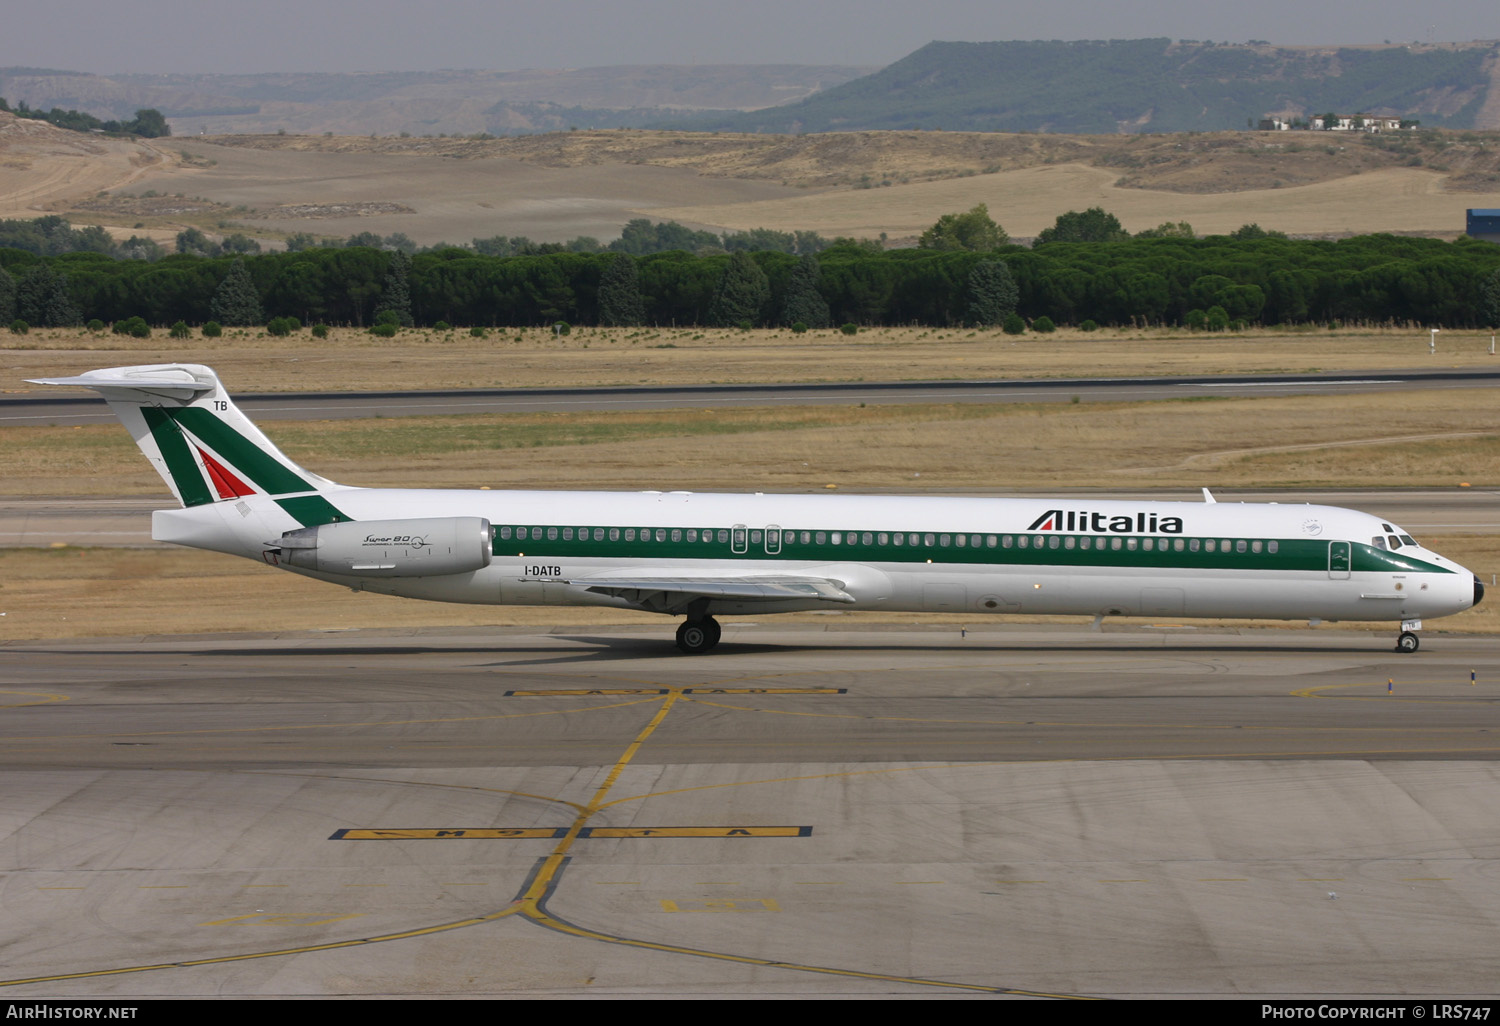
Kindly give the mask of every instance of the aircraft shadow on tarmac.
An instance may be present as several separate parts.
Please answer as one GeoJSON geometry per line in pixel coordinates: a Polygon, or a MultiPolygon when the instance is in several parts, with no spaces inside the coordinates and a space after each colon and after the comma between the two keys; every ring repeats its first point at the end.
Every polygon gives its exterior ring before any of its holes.
{"type": "MultiPolygon", "coordinates": [[[[368,645],[260,647],[231,646],[194,649],[170,653],[181,658],[278,657],[300,658],[334,656],[449,655],[537,654],[535,659],[507,659],[505,666],[603,660],[680,658],[684,666],[711,664],[716,657],[847,651],[866,653],[923,653],[948,654],[984,652],[998,655],[1085,652],[1091,654],[1166,654],[1200,657],[1213,654],[1238,655],[1273,654],[1364,656],[1375,659],[1397,654],[1372,636],[1370,642],[1344,645],[1266,644],[1161,645],[1153,644],[1016,644],[994,639],[970,638],[958,643],[936,643],[836,645],[776,643],[733,640],[723,641],[714,653],[691,658],[676,654],[670,641],[652,636],[634,637],[575,634],[549,634],[545,639],[587,646],[538,652],[533,644],[508,648],[504,645],[444,644],[384,646],[375,641],[368,645]]],[[[25,646],[24,651],[35,654],[109,656],[161,656],[162,651],[152,648],[46,648],[25,646]]]]}

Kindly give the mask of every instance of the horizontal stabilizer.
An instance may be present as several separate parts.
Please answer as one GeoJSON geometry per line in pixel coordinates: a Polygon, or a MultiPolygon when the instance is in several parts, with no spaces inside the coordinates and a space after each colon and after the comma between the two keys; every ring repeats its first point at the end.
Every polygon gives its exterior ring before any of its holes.
{"type": "Polygon", "coordinates": [[[132,368],[115,368],[99,371],[92,371],[78,376],[26,379],[31,383],[59,386],[74,386],[98,389],[133,389],[152,393],[185,391],[189,394],[214,390],[218,386],[216,380],[200,381],[184,370],[151,367],[132,373],[132,368]]]}

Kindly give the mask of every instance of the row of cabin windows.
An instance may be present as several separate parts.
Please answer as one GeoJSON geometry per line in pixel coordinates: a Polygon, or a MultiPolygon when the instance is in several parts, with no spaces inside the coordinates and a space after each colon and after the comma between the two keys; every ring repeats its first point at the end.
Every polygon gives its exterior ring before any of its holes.
{"type": "Polygon", "coordinates": [[[1232,553],[1278,553],[1279,545],[1276,540],[1038,534],[1032,535],[798,531],[783,529],[703,529],[681,528],[523,527],[501,526],[497,531],[501,540],[646,542],[733,543],[737,552],[745,548],[747,537],[750,545],[778,552],[781,545],[850,545],[937,548],[1039,549],[1232,553]]]}

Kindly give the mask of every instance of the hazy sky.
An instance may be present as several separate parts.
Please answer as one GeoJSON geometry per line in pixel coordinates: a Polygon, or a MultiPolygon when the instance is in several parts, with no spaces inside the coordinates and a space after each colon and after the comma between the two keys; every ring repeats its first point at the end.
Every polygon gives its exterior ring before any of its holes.
{"type": "Polygon", "coordinates": [[[221,72],[559,68],[651,63],[783,63],[886,64],[932,40],[1097,39],[1157,36],[1239,42],[1255,39],[1291,44],[1500,39],[1500,1],[1450,0],[1424,4],[1393,0],[1261,0],[1255,3],[1205,3],[1200,0],[1049,0],[736,0],[357,0],[50,0],[46,3],[9,3],[0,24],[0,67],[21,65],[95,72],[221,72]]]}

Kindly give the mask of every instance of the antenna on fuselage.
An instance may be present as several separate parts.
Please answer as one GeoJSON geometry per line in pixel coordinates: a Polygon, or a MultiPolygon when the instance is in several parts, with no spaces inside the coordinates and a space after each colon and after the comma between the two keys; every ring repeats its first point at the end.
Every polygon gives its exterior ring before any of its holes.
{"type": "Polygon", "coordinates": [[[1212,495],[1210,491],[1207,487],[1203,487],[1202,492],[1205,503],[1212,504],[1216,504],[1217,500],[1212,495]]]}

